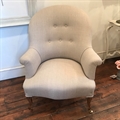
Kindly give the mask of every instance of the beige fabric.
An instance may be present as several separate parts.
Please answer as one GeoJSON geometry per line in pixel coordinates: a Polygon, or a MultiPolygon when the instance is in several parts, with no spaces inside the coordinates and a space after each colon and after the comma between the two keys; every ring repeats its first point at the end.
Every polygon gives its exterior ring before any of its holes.
{"type": "Polygon", "coordinates": [[[82,55],[81,58],[80,62],[83,68],[85,75],[90,79],[95,79],[95,75],[96,67],[97,66],[102,64],[102,62],[101,58],[97,55],[96,55],[95,51],[91,48],[89,48],[85,50],[82,55]]]}
{"type": "Polygon", "coordinates": [[[95,85],[94,79],[95,77],[95,73],[96,67],[102,63],[102,61],[98,55],[94,51],[92,48],[91,41],[92,36],[91,31],[91,26],[88,18],[86,14],[80,9],[75,7],[64,5],[58,5],[45,8],[36,13],[30,22],[29,29],[29,33],[30,43],[29,50],[24,54],[20,60],[21,64],[25,65],[26,73],[26,78],[23,86],[25,93],[26,97],[38,96],[51,98],[54,99],[65,99],[83,96],[91,97],[94,95],[95,85]]]}
{"type": "Polygon", "coordinates": [[[32,78],[28,79],[26,79],[23,86],[25,91],[25,95],[28,97],[37,96],[45,97],[55,99],[66,99],[75,97],[86,96],[93,96],[95,87],[95,83],[94,80],[91,80],[87,78],[84,74],[80,65],[80,64],[72,60],[66,59],[51,59],[41,64],[38,70],[37,74],[35,74],[32,78]]]}
{"type": "Polygon", "coordinates": [[[29,49],[20,59],[20,63],[24,65],[25,65],[26,77],[27,78],[31,78],[36,72],[41,62],[41,59],[38,53],[35,49],[29,49]]]}

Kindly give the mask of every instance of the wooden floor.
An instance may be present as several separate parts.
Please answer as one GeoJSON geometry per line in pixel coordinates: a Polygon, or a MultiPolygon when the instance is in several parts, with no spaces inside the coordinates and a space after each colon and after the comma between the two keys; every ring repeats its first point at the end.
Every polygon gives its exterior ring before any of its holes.
{"type": "Polygon", "coordinates": [[[118,80],[111,79],[109,76],[118,72],[114,63],[116,60],[120,58],[116,58],[116,59],[112,59],[108,60],[102,65],[97,68],[96,77],[95,81],[96,81],[97,86],[96,88],[95,95],[92,102],[92,107],[94,111],[94,115],[93,113],[92,115],[88,113],[87,108],[86,99],[84,98],[78,98],[69,100],[65,100],[57,101],[44,98],[33,98],[33,112],[28,111],[28,102],[25,97],[24,94],[22,86],[24,79],[24,77],[2,81],[0,83],[0,120],[120,120],[120,81],[118,80]]]}

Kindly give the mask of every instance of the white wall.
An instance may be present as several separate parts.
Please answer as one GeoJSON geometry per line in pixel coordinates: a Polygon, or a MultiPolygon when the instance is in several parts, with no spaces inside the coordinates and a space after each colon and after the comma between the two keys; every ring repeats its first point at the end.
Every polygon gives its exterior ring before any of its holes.
{"type": "Polygon", "coordinates": [[[3,80],[16,77],[21,76],[25,75],[24,74],[24,70],[23,66],[19,63],[19,59],[22,54],[27,50],[28,46],[28,26],[18,26],[16,27],[10,27],[0,28],[0,80],[3,80]]]}
{"type": "MultiPolygon", "coordinates": [[[[58,4],[66,4],[76,6],[84,10],[89,16],[92,24],[93,30],[93,47],[96,52],[102,57],[103,57],[103,53],[105,52],[105,30],[109,23],[108,21],[114,19],[120,19],[120,11],[119,0],[38,0],[36,4],[36,11],[37,11],[45,7],[58,4]]],[[[0,80],[16,77],[24,75],[24,70],[23,66],[19,63],[19,57],[27,50],[28,46],[28,36],[27,32],[28,26],[15,26],[17,27],[0,28],[0,80]]],[[[120,48],[120,40],[118,32],[114,31],[116,30],[111,30],[110,33],[110,50],[114,49],[118,48],[120,48]]]]}
{"type": "Polygon", "coordinates": [[[13,0],[15,1],[11,0],[5,0],[7,1],[3,0],[3,5],[2,5],[0,0],[0,9],[1,10],[0,14],[0,18],[4,19],[11,18],[16,18],[21,17],[28,16],[27,4],[26,0],[13,0]],[[17,10],[17,12],[14,11],[17,10]]]}

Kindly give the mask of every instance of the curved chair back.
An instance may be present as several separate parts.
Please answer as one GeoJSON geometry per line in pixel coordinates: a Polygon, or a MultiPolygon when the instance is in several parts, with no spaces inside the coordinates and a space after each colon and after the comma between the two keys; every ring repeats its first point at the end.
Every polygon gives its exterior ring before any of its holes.
{"type": "Polygon", "coordinates": [[[88,16],[80,9],[78,8],[65,5],[55,5],[57,6],[53,6],[45,8],[41,10],[33,16],[33,17],[30,22],[29,28],[30,48],[32,48],[36,49],[41,57],[42,61],[53,58],[67,58],[72,59],[76,61],[79,61],[84,50],[90,47],[91,47],[91,26],[89,22],[88,16]]]}

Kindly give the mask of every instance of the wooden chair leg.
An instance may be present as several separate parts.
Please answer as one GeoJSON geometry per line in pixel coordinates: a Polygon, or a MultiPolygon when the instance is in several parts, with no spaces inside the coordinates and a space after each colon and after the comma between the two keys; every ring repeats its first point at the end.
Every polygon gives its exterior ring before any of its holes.
{"type": "Polygon", "coordinates": [[[88,108],[89,113],[92,114],[93,112],[93,110],[91,108],[91,104],[92,98],[87,98],[87,102],[88,108]]]}
{"type": "Polygon", "coordinates": [[[33,111],[32,106],[33,100],[32,102],[32,97],[27,97],[28,103],[29,101],[29,105],[28,109],[32,111],[33,111]]]}

